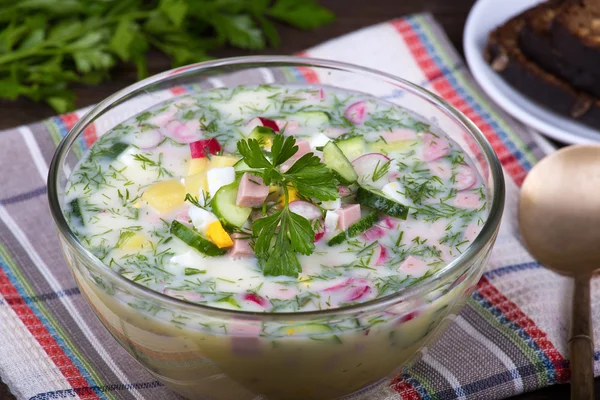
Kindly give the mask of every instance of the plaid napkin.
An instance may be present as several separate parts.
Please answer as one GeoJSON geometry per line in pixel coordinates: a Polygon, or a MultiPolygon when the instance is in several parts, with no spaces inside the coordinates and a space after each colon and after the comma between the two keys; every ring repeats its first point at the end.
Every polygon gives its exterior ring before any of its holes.
{"type": "MultiPolygon", "coordinates": [[[[346,61],[382,70],[405,78],[436,92],[462,111],[478,125],[492,144],[503,165],[507,181],[506,211],[497,243],[487,269],[470,301],[439,341],[426,351],[421,361],[377,389],[349,397],[380,400],[405,399],[498,399],[550,385],[569,381],[567,350],[571,287],[570,281],[540,267],[525,250],[519,240],[516,219],[518,190],[527,172],[548,148],[537,136],[499,110],[480,90],[436,22],[428,15],[414,15],[364,29],[330,41],[307,51],[302,55],[346,61]]],[[[57,144],[84,111],[80,111],[31,125],[0,132],[0,376],[18,399],[51,399],[77,396],[88,399],[102,398],[171,399],[177,398],[134,361],[103,328],[83,299],[63,260],[46,201],[46,179],[49,163],[57,144]]],[[[593,281],[596,349],[600,349],[600,279],[593,281]]],[[[308,69],[295,69],[298,81],[319,82],[318,74],[308,69]]],[[[98,134],[92,127],[86,133],[81,146],[92,144],[98,134]]],[[[600,352],[596,352],[595,374],[600,375],[600,352]]]]}

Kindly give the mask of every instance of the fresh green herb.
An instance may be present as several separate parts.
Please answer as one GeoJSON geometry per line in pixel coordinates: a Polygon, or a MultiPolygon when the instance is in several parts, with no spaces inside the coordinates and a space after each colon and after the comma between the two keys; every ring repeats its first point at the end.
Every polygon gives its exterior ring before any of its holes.
{"type": "Polygon", "coordinates": [[[228,45],[251,50],[263,49],[268,44],[275,47],[279,44],[279,37],[273,21],[283,22],[301,29],[312,29],[333,21],[333,14],[313,0],[233,0],[221,1],[199,0],[132,0],[110,1],[74,0],[35,0],[31,1],[2,1],[0,20],[0,98],[15,99],[20,96],[46,102],[60,113],[74,109],[75,94],[68,89],[71,83],[97,84],[110,78],[109,72],[118,62],[132,62],[136,67],[139,80],[148,74],[146,55],[152,47],[167,55],[175,67],[209,59],[209,51],[228,45]]]}
{"type": "Polygon", "coordinates": [[[380,166],[380,161],[378,161],[373,172],[372,181],[376,181],[384,177],[389,171],[391,163],[391,160],[388,160],[387,162],[380,166]]]}
{"type": "Polygon", "coordinates": [[[206,272],[206,270],[198,270],[200,269],[186,267],[184,271],[185,276],[195,275],[200,274],[205,274],[206,272]]]}

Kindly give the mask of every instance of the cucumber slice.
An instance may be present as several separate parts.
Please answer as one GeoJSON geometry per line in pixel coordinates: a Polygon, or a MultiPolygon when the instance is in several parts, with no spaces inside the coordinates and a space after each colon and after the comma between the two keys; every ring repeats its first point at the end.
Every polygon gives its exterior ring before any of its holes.
{"type": "Polygon", "coordinates": [[[337,174],[342,184],[349,184],[357,181],[358,176],[352,164],[340,149],[334,142],[328,142],[323,149],[323,157],[325,165],[331,170],[337,174]]]}
{"type": "Polygon", "coordinates": [[[365,140],[360,136],[354,136],[349,138],[339,139],[334,142],[342,152],[349,160],[353,160],[365,154],[365,140]]]}
{"type": "Polygon", "coordinates": [[[68,203],[70,207],[71,211],[71,216],[76,220],[83,226],[85,226],[84,220],[82,214],[80,202],[80,198],[76,198],[68,203]]]}
{"type": "Polygon", "coordinates": [[[369,142],[368,149],[369,152],[378,152],[386,154],[389,154],[390,152],[407,150],[416,143],[416,140],[410,139],[405,140],[401,140],[386,142],[382,141],[378,141],[370,143],[369,142]]]}
{"type": "Polygon", "coordinates": [[[243,159],[241,160],[240,160],[235,164],[233,166],[236,173],[242,173],[253,169],[249,167],[243,159]]]}
{"type": "Polygon", "coordinates": [[[275,137],[275,132],[270,128],[263,126],[256,126],[250,133],[247,137],[247,139],[254,139],[258,141],[261,147],[268,147],[270,148],[273,141],[275,137]]]}
{"type": "Polygon", "coordinates": [[[130,145],[126,143],[121,142],[117,142],[108,148],[100,150],[100,152],[101,156],[112,160],[116,159],[119,155],[125,151],[130,145]]]}
{"type": "Polygon", "coordinates": [[[359,187],[356,194],[356,201],[360,204],[374,209],[387,214],[391,216],[405,220],[408,214],[408,207],[386,196],[378,190],[368,189],[364,187],[359,187]]]}
{"type": "Polygon", "coordinates": [[[376,210],[361,219],[346,230],[338,234],[329,240],[328,243],[329,246],[333,246],[342,243],[349,238],[355,237],[364,232],[370,228],[376,223],[378,219],[376,210]]]}
{"type": "Polygon", "coordinates": [[[215,244],[201,236],[199,233],[176,220],[173,220],[170,230],[171,234],[181,240],[189,246],[202,253],[209,256],[217,256],[225,254],[228,251],[225,249],[221,249],[215,245],[215,244]]]}
{"type": "Polygon", "coordinates": [[[298,121],[300,125],[311,126],[319,126],[329,124],[330,120],[330,117],[328,113],[321,111],[302,111],[289,116],[288,118],[291,120],[298,121]]]}
{"type": "Polygon", "coordinates": [[[212,210],[222,223],[226,226],[238,228],[241,228],[248,219],[252,210],[250,207],[241,207],[236,204],[237,196],[239,185],[239,181],[238,181],[222,187],[216,192],[211,202],[212,210]]]}

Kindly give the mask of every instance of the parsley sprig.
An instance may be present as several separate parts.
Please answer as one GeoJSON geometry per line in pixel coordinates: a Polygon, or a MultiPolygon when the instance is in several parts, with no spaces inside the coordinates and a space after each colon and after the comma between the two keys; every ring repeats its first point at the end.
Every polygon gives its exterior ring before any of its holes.
{"type": "Polygon", "coordinates": [[[336,199],[339,195],[337,188],[337,182],[331,171],[312,153],[305,154],[283,173],[279,168],[299,150],[294,138],[277,135],[273,141],[270,158],[266,156],[257,140],[252,139],[238,141],[237,147],[245,162],[252,169],[252,173],[261,177],[266,185],[278,184],[284,192],[284,204],[283,209],[273,214],[259,219],[254,222],[252,229],[255,238],[254,250],[265,275],[277,276],[282,275],[297,277],[302,270],[297,254],[311,255],[315,247],[313,242],[315,234],[310,222],[305,218],[290,211],[288,185],[293,186],[306,198],[314,198],[321,201],[336,199]]]}

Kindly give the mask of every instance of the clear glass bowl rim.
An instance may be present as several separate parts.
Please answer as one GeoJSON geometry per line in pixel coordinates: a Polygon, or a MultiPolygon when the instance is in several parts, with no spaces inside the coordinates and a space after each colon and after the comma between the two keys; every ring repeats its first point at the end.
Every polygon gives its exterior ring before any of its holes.
{"type": "Polygon", "coordinates": [[[399,302],[424,296],[435,285],[454,273],[469,266],[471,260],[493,239],[500,223],[503,211],[505,195],[504,177],[500,163],[490,143],[476,125],[460,111],[440,97],[424,88],[411,82],[384,72],[347,63],[322,59],[292,56],[244,56],[207,61],[173,69],[154,75],[127,87],[111,95],[96,105],[77,122],[59,144],[50,165],[48,177],[48,199],[51,213],[60,234],[85,262],[131,289],[155,300],[194,312],[264,321],[271,320],[303,320],[314,318],[345,315],[381,309],[399,302]],[[225,309],[192,303],[165,295],[124,277],[104,264],[82,245],[70,228],[62,211],[58,195],[58,179],[64,159],[73,145],[90,123],[113,107],[143,92],[149,87],[172,80],[226,66],[235,66],[246,69],[264,67],[317,67],[337,70],[380,79],[397,86],[431,103],[466,130],[476,142],[485,158],[491,177],[490,185],[494,188],[488,216],[480,233],[462,254],[430,277],[407,289],[360,304],[325,310],[296,312],[270,313],[225,309]]]}

